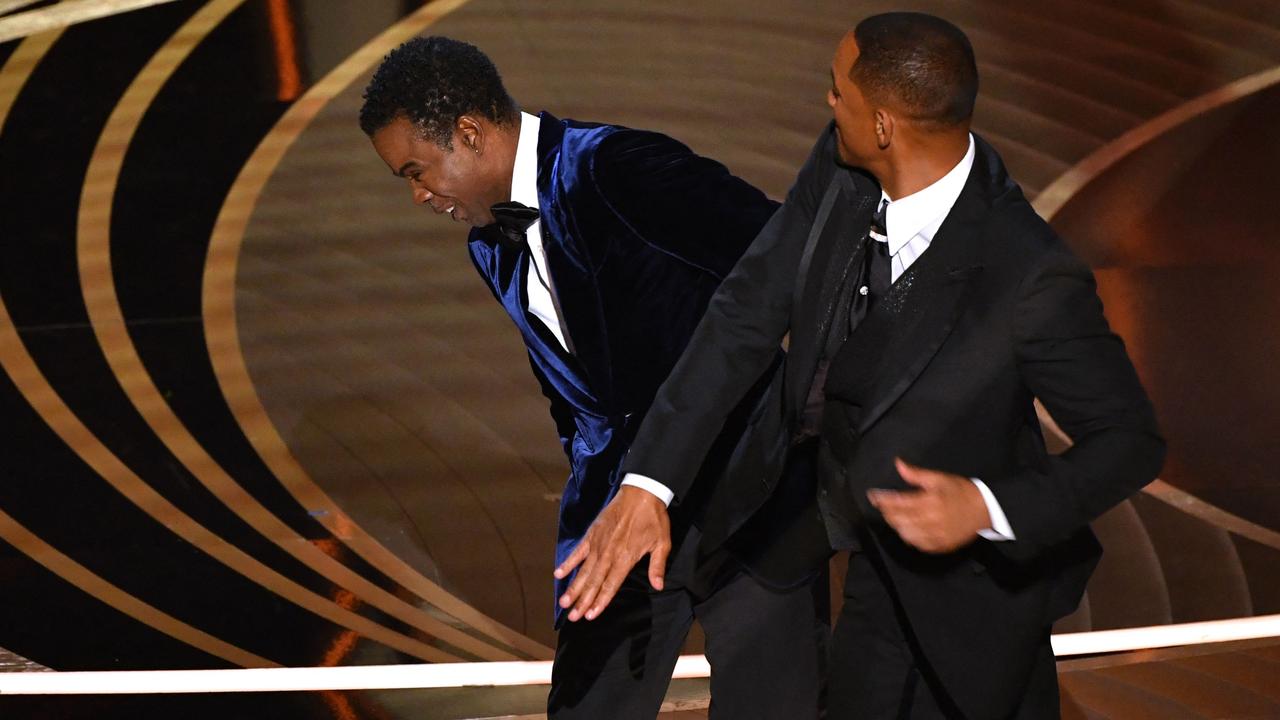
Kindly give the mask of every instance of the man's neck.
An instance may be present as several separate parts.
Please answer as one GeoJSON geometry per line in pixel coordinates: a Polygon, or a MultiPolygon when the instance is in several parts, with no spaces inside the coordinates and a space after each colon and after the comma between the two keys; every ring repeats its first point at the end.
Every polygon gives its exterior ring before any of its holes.
{"type": "Polygon", "coordinates": [[[881,184],[883,191],[894,201],[907,197],[932,185],[942,178],[964,159],[969,147],[968,128],[961,132],[950,132],[945,135],[929,136],[912,139],[894,153],[882,171],[874,173],[881,184]]]}
{"type": "Polygon", "coordinates": [[[508,200],[511,196],[513,175],[521,125],[523,119],[518,111],[513,122],[500,126],[495,126],[493,150],[496,154],[497,167],[504,169],[498,174],[501,178],[502,188],[501,198],[508,200]]]}

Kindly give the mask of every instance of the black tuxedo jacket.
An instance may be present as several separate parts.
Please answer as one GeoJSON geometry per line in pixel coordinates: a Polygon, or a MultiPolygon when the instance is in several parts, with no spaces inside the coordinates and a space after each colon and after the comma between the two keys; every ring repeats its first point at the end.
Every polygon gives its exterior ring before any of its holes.
{"type": "MultiPolygon", "coordinates": [[[[973,717],[1004,716],[1015,707],[1052,622],[1075,608],[1100,551],[1087,523],[1157,476],[1165,452],[1153,412],[1120,340],[1108,328],[1090,271],[1035,213],[991,146],[978,138],[975,163],[963,191],[924,255],[910,268],[909,290],[895,285],[896,315],[873,353],[856,344],[866,336],[856,332],[832,361],[819,457],[818,507],[831,539],[855,531],[883,557],[919,642],[953,699],[973,717]],[[951,555],[925,555],[905,545],[864,504],[867,487],[903,487],[892,466],[895,455],[927,467],[980,478],[992,489],[1018,539],[1005,543],[977,542],[951,555]],[[1037,396],[1075,444],[1056,458],[1046,453],[1032,402],[1037,396]]],[[[827,336],[842,268],[861,257],[866,228],[881,190],[870,176],[838,164],[833,125],[823,133],[784,203],[716,292],[685,353],[659,392],[622,468],[667,483],[679,496],[692,491],[697,468],[721,420],[765,367],[789,332],[788,357],[759,404],[714,496],[704,528],[705,543],[724,542],[773,496],[827,336]]],[[[783,574],[825,559],[827,548],[815,547],[802,513],[765,527],[777,538],[768,570],[783,574]]],[[[864,325],[890,304],[881,302],[864,325]]]]}

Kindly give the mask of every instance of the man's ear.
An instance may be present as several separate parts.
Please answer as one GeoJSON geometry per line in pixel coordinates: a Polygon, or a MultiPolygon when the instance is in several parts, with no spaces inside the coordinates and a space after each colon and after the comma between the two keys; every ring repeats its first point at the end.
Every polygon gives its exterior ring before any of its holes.
{"type": "Polygon", "coordinates": [[[462,144],[462,149],[478,155],[483,152],[485,139],[484,127],[478,120],[468,115],[461,115],[455,125],[455,132],[462,144]]]}
{"type": "Polygon", "coordinates": [[[883,109],[880,109],[875,111],[875,131],[877,139],[877,146],[882,150],[888,148],[891,143],[895,127],[895,120],[892,114],[883,109]]]}

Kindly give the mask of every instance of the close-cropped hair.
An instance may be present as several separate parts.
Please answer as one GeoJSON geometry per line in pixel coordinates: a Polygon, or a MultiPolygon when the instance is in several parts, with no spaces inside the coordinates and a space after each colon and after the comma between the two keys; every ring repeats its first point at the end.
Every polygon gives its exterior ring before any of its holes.
{"type": "Polygon", "coordinates": [[[415,125],[424,137],[447,149],[453,148],[451,140],[456,122],[463,114],[483,117],[502,126],[514,120],[518,111],[515,103],[507,92],[496,67],[482,51],[469,43],[441,36],[413,38],[393,50],[384,58],[365,91],[359,119],[361,128],[369,137],[399,117],[405,117],[415,125]]]}
{"type": "Polygon", "coordinates": [[[905,113],[908,118],[928,128],[939,129],[953,128],[968,122],[972,116],[978,90],[978,76],[974,51],[967,36],[956,26],[941,18],[923,13],[893,12],[865,18],[853,31],[859,54],[850,75],[870,102],[887,104],[905,113]]]}

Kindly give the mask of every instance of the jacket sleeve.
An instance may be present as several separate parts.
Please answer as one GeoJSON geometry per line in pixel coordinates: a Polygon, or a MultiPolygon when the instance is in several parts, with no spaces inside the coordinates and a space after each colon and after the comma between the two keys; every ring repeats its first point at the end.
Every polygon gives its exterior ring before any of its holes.
{"type": "Polygon", "coordinates": [[[641,241],[723,279],[780,205],[751,185],[730,173],[725,166],[716,161],[693,153],[687,146],[661,133],[623,128],[603,139],[591,162],[591,176],[605,205],[641,241]]]}
{"type": "Polygon", "coordinates": [[[1023,470],[1008,478],[986,479],[1011,525],[1017,541],[998,544],[1016,557],[1029,557],[1065,539],[1155,478],[1163,463],[1165,446],[1158,432],[1154,412],[1120,339],[1108,327],[1092,273],[1084,263],[1063,248],[1048,253],[1022,281],[1014,311],[1013,324],[1018,366],[1024,382],[1073,441],[1073,446],[1061,455],[1049,458],[1046,471],[1023,470]]]}
{"type": "Polygon", "coordinates": [[[834,134],[830,126],[814,148],[780,210],[775,213],[715,293],[686,350],[658,393],[622,466],[623,472],[634,472],[654,479],[670,488],[679,499],[688,495],[703,460],[729,413],[775,359],[782,340],[789,328],[792,299],[799,262],[820,198],[834,171],[834,134]]]}

